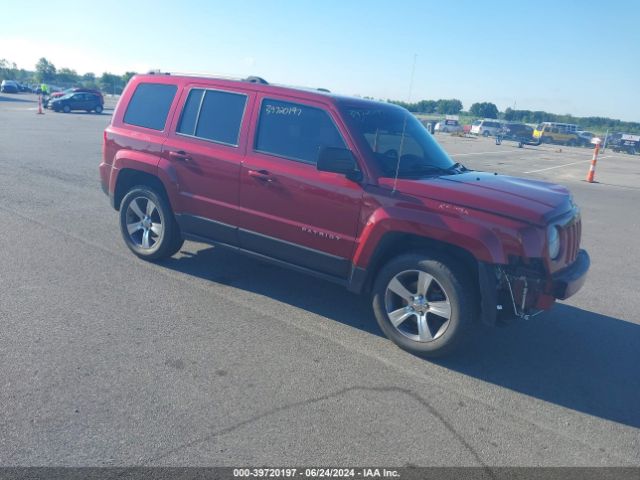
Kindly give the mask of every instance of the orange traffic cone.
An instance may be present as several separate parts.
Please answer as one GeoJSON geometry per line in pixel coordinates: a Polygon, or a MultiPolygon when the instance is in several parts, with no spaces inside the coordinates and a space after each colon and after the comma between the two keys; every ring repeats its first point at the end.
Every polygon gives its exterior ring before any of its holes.
{"type": "Polygon", "coordinates": [[[599,153],[600,143],[598,142],[595,147],[592,159],[590,164],[590,168],[586,179],[587,182],[592,183],[594,182],[595,172],[598,154],[599,153]]]}

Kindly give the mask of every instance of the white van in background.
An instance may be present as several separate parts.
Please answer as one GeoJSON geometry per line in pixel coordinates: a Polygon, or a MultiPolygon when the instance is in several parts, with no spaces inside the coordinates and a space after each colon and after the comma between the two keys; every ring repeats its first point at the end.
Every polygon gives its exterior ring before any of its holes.
{"type": "Polygon", "coordinates": [[[503,122],[496,119],[485,119],[481,120],[477,120],[473,122],[471,128],[470,133],[474,135],[482,136],[486,137],[491,136],[495,136],[498,131],[503,127],[503,122]]]}

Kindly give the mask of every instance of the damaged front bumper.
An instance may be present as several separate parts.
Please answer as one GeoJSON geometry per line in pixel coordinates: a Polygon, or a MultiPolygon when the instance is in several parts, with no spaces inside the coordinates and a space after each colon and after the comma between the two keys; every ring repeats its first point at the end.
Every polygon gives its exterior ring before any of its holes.
{"type": "Polygon", "coordinates": [[[490,264],[480,262],[478,271],[481,299],[481,321],[488,325],[495,325],[499,320],[506,323],[513,318],[519,318],[528,319],[544,310],[550,309],[556,299],[564,300],[578,292],[585,282],[590,263],[590,258],[586,250],[580,250],[575,260],[572,264],[548,277],[543,274],[507,266],[490,264]]]}

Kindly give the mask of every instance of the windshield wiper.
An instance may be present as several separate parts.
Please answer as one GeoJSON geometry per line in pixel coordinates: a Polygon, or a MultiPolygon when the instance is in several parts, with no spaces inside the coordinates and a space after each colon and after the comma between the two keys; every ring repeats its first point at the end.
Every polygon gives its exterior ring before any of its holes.
{"type": "Polygon", "coordinates": [[[458,169],[461,171],[466,171],[468,170],[465,166],[458,162],[455,163],[446,169],[447,171],[458,170],[458,169]]]}

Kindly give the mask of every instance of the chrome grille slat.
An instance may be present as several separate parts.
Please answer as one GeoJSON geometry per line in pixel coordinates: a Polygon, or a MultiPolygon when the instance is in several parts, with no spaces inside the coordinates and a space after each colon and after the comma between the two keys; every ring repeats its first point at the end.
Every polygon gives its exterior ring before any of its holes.
{"type": "Polygon", "coordinates": [[[581,235],[581,220],[579,217],[574,219],[562,229],[562,234],[565,247],[565,252],[564,259],[567,265],[572,263],[576,260],[579,250],[581,235]]]}

